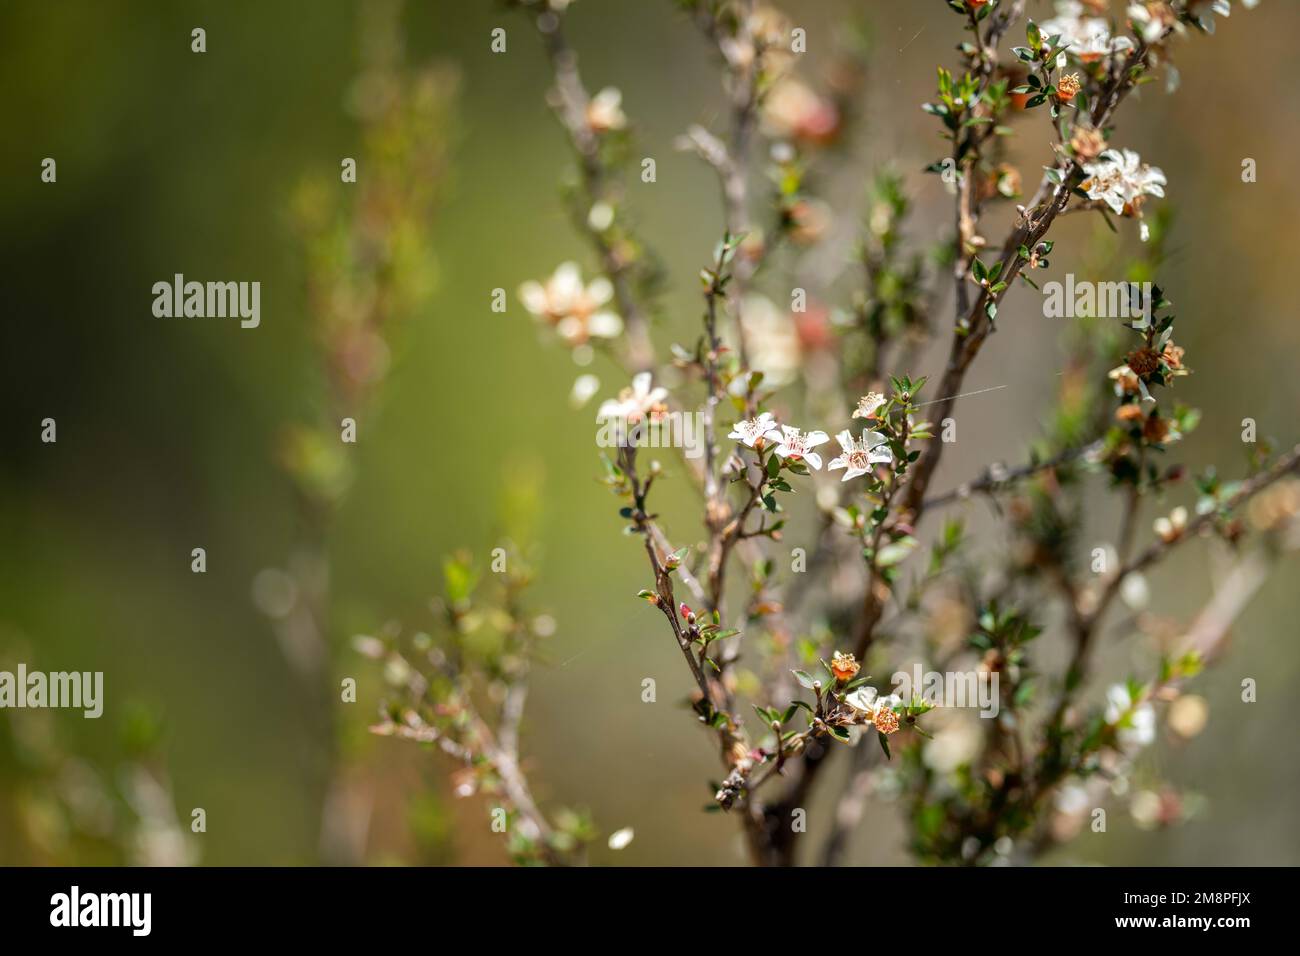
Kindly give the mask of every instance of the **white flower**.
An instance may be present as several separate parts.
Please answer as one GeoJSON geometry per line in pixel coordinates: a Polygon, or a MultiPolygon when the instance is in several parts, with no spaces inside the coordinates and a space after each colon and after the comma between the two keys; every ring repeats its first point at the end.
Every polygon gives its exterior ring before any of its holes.
{"type": "Polygon", "coordinates": [[[595,394],[600,388],[600,382],[598,377],[592,374],[583,374],[576,379],[571,390],[569,398],[570,406],[576,409],[583,407],[595,394]]]}
{"type": "Polygon", "coordinates": [[[729,434],[728,438],[742,443],[748,447],[753,448],[760,439],[769,438],[777,441],[782,437],[771,413],[764,412],[758,418],[738,421],[729,434]]]}
{"type": "Polygon", "coordinates": [[[881,697],[875,687],[863,685],[845,696],[844,701],[856,712],[866,717],[869,722],[874,722],[878,714],[882,711],[892,711],[902,702],[900,697],[896,694],[891,694],[881,697]]]}
{"type": "Polygon", "coordinates": [[[842,481],[846,481],[869,472],[874,464],[892,462],[892,455],[883,436],[874,431],[865,431],[860,438],[855,440],[847,429],[839,433],[836,437],[844,453],[829,463],[828,470],[843,468],[847,469],[842,481]]]}
{"type": "Polygon", "coordinates": [[[1157,517],[1153,523],[1153,528],[1157,535],[1166,543],[1170,543],[1181,537],[1186,527],[1188,519],[1188,510],[1181,505],[1173,509],[1168,517],[1157,517]]]}
{"type": "Polygon", "coordinates": [[[861,397],[851,417],[856,418],[874,418],[876,410],[886,402],[885,396],[881,393],[872,391],[861,397]]]}
{"type": "MultiPolygon", "coordinates": [[[[1046,39],[1059,35],[1058,49],[1066,48],[1081,61],[1087,63],[1094,62],[1110,55],[1132,49],[1134,43],[1126,36],[1111,36],[1108,24],[1104,19],[1085,16],[1084,5],[1076,0],[1063,0],[1056,5],[1057,16],[1047,20],[1039,25],[1041,35],[1046,39]]],[[[1065,67],[1065,55],[1063,51],[1057,58],[1057,68],[1065,67]]]]}
{"type": "Polygon", "coordinates": [[[877,701],[878,693],[877,689],[868,685],[864,685],[844,696],[845,703],[858,712],[870,716],[874,714],[878,705],[877,701]]]}
{"type": "Polygon", "coordinates": [[[618,398],[604,401],[597,412],[597,420],[616,419],[632,423],[639,422],[648,415],[652,419],[657,419],[667,410],[663,400],[667,397],[667,390],[662,387],[651,388],[652,376],[650,372],[643,372],[636,375],[630,388],[624,388],[619,394],[618,398]]]}
{"type": "Polygon", "coordinates": [[[822,466],[821,455],[809,450],[830,440],[824,431],[817,430],[805,433],[794,427],[781,425],[780,428],[783,435],[780,439],[781,442],[775,450],[776,454],[784,458],[793,458],[805,460],[815,469],[820,470],[822,466]]]}
{"type": "Polygon", "coordinates": [[[519,287],[518,294],[523,305],[531,314],[551,324],[566,343],[572,346],[584,344],[589,337],[612,338],[622,333],[623,323],[618,315],[602,308],[613,296],[613,286],[605,277],[597,277],[587,284],[583,283],[578,265],[572,261],[561,264],[544,284],[529,280],[519,287]]]}
{"type": "MultiPolygon", "coordinates": [[[[1191,14],[1196,17],[1200,25],[1209,33],[1214,33],[1214,22],[1213,15],[1218,14],[1225,17],[1230,16],[1231,8],[1230,0],[1189,0],[1188,9],[1191,14]]],[[[1258,5],[1258,0],[1242,0],[1244,9],[1252,9],[1258,5]]]]}
{"type": "Polygon", "coordinates": [[[1068,815],[1080,815],[1086,812],[1092,804],[1087,789],[1077,784],[1071,784],[1063,787],[1058,791],[1054,800],[1055,806],[1059,811],[1068,815]]]}
{"type": "Polygon", "coordinates": [[[1163,2],[1153,3],[1131,3],[1126,11],[1131,24],[1144,43],[1150,44],[1158,42],[1170,31],[1177,28],[1176,14],[1171,6],[1163,2]]]}
{"type": "Polygon", "coordinates": [[[621,850],[627,847],[632,841],[634,837],[634,831],[632,827],[626,827],[613,832],[608,839],[608,845],[611,850],[621,850]]]}
{"type": "Polygon", "coordinates": [[[597,132],[621,129],[626,126],[626,118],[621,107],[621,91],[613,87],[606,87],[599,91],[589,102],[586,109],[586,119],[590,128],[597,132]]]}
{"type": "Polygon", "coordinates": [[[1134,610],[1142,610],[1149,604],[1150,596],[1150,591],[1144,575],[1139,572],[1132,572],[1125,576],[1120,587],[1120,595],[1125,604],[1134,610]]]}
{"type": "Polygon", "coordinates": [[[1108,691],[1105,718],[1107,723],[1117,727],[1117,740],[1124,749],[1136,749],[1148,745],[1154,741],[1156,733],[1156,716],[1153,708],[1149,702],[1145,702],[1135,707],[1126,685],[1113,685],[1108,691]]]}
{"type": "Polygon", "coordinates": [[[774,84],[762,102],[761,119],[764,131],[770,138],[803,140],[819,143],[833,139],[840,125],[840,116],[834,102],[821,96],[798,79],[787,77],[774,84]]]}
{"type": "MultiPolygon", "coordinates": [[[[1128,149],[1120,150],[1109,149],[1102,153],[1095,162],[1082,164],[1086,179],[1080,184],[1090,199],[1103,201],[1115,214],[1140,218],[1142,198],[1147,195],[1163,198],[1167,180],[1162,170],[1144,163],[1138,153],[1128,149]]],[[[1142,231],[1142,240],[1148,239],[1145,225],[1142,231]]]]}
{"type": "MultiPolygon", "coordinates": [[[[763,371],[765,384],[774,388],[789,384],[797,379],[802,365],[802,350],[796,325],[788,312],[782,312],[768,297],[750,293],[741,300],[740,323],[743,328],[744,342],[752,368],[763,371]]],[[[724,343],[733,349],[739,350],[740,340],[729,323],[723,334],[724,343]]],[[[743,385],[745,380],[742,376],[736,380],[743,385]]]]}

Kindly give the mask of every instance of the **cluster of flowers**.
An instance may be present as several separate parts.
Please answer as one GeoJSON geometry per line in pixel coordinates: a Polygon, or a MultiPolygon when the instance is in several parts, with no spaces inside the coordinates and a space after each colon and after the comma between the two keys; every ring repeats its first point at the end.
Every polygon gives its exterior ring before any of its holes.
{"type": "Polygon", "coordinates": [[[1060,36],[1057,47],[1060,51],[1057,60],[1058,69],[1065,67],[1065,49],[1084,63],[1095,63],[1114,54],[1131,51],[1134,45],[1130,38],[1123,36],[1112,36],[1108,22],[1100,17],[1088,15],[1106,11],[1104,5],[1093,2],[1086,5],[1078,0],[1066,0],[1056,5],[1056,16],[1040,23],[1041,34],[1045,37],[1060,36]]]}
{"type": "MultiPolygon", "coordinates": [[[[776,442],[775,454],[783,458],[806,462],[815,469],[821,470],[822,457],[812,449],[830,440],[827,434],[819,430],[804,432],[799,428],[778,423],[770,413],[764,412],[756,418],[738,421],[727,437],[751,448],[761,449],[767,442],[776,442]]],[[[854,438],[850,430],[844,429],[835,436],[843,453],[831,460],[826,470],[845,469],[844,481],[866,474],[877,464],[892,462],[892,455],[886,438],[877,431],[865,430],[860,437],[854,438]]],[[[851,417],[872,419],[885,400],[883,395],[873,392],[862,398],[851,417]]]]}
{"type": "MultiPolygon", "coordinates": [[[[1040,23],[1040,29],[1044,37],[1059,36],[1058,48],[1062,51],[1058,59],[1058,66],[1064,66],[1065,49],[1083,63],[1095,63],[1115,54],[1129,52],[1135,48],[1130,37],[1113,35],[1109,23],[1104,17],[1108,12],[1108,0],[1058,0],[1055,16],[1040,23]]],[[[1208,32],[1213,30],[1215,14],[1226,17],[1231,13],[1231,0],[1185,0],[1180,7],[1170,0],[1144,0],[1129,4],[1126,11],[1129,22],[1137,36],[1147,45],[1153,45],[1184,29],[1179,9],[1208,32]]],[[[1242,0],[1243,8],[1255,8],[1260,0],[1242,0]]]]}
{"type": "MultiPolygon", "coordinates": [[[[844,696],[843,700],[853,711],[859,722],[872,725],[882,734],[890,735],[898,731],[900,722],[896,709],[903,702],[897,694],[890,694],[882,697],[875,688],[864,684],[852,690],[844,696]]],[[[860,666],[853,654],[835,651],[829,668],[838,681],[846,683],[853,680],[859,672],[860,666]]]]}

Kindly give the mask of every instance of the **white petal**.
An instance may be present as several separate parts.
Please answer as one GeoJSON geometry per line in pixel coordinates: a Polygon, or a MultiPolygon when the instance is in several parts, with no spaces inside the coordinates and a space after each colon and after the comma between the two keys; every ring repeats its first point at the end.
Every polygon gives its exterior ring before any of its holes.
{"type": "Polygon", "coordinates": [[[563,263],[557,267],[550,280],[550,287],[553,294],[566,298],[575,296],[581,292],[582,285],[579,268],[576,263],[570,261],[563,263]]]}
{"type": "Polygon", "coordinates": [[[621,850],[625,848],[633,841],[634,835],[634,831],[632,827],[626,827],[612,833],[608,839],[608,845],[611,850],[621,850]]]}
{"type": "Polygon", "coordinates": [[[609,301],[613,293],[613,286],[606,277],[601,276],[592,280],[586,287],[586,295],[592,306],[598,307],[609,301]]]}
{"type": "Polygon", "coordinates": [[[617,338],[623,331],[623,320],[612,312],[598,312],[587,320],[587,334],[595,336],[599,339],[608,339],[617,338]]]}
{"type": "Polygon", "coordinates": [[[825,443],[830,440],[828,435],[824,431],[817,430],[808,433],[806,437],[805,446],[811,448],[825,443]]]}
{"type": "MultiPolygon", "coordinates": [[[[580,408],[587,403],[600,387],[600,380],[594,374],[585,374],[579,376],[574,383],[570,395],[570,405],[575,408],[580,408]]],[[[601,405],[602,412],[609,403],[607,402],[601,405]]]]}
{"type": "Polygon", "coordinates": [[[546,315],[548,304],[548,298],[544,288],[540,283],[530,280],[521,284],[518,290],[518,296],[527,311],[535,315],[546,315]]]}
{"type": "Polygon", "coordinates": [[[822,458],[818,453],[809,451],[804,454],[804,460],[816,470],[820,470],[822,467],[822,458]]]}

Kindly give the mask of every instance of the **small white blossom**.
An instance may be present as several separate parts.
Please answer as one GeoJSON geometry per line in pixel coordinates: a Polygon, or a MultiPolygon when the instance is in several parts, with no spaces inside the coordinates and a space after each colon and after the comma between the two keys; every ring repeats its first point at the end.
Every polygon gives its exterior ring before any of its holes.
{"type": "Polygon", "coordinates": [[[1163,2],[1153,3],[1133,3],[1128,6],[1127,14],[1134,31],[1140,36],[1144,43],[1151,44],[1158,42],[1169,32],[1177,28],[1176,14],[1171,6],[1163,2]]]}
{"type": "Polygon", "coordinates": [[[633,423],[639,422],[647,416],[655,420],[668,410],[664,402],[668,391],[662,387],[651,387],[652,377],[651,372],[643,372],[636,375],[630,388],[624,388],[619,394],[618,398],[605,401],[600,407],[597,413],[597,420],[615,419],[633,423]]]}
{"type": "Polygon", "coordinates": [[[780,440],[781,434],[777,429],[777,425],[771,413],[764,412],[758,418],[738,421],[729,434],[728,438],[742,443],[748,447],[753,448],[760,439],[780,440]]]}
{"type": "MultiPolygon", "coordinates": [[[[1143,163],[1139,154],[1129,149],[1121,150],[1109,149],[1102,153],[1095,162],[1082,164],[1086,179],[1080,184],[1090,199],[1102,201],[1117,215],[1141,218],[1140,206],[1144,196],[1149,195],[1164,198],[1167,179],[1160,168],[1143,163]]],[[[1141,236],[1144,241],[1149,237],[1144,223],[1141,236]]]]}
{"type": "Polygon", "coordinates": [[[598,377],[592,374],[583,374],[576,379],[571,390],[569,398],[570,406],[576,409],[583,407],[595,394],[600,388],[600,382],[598,377]]]}
{"type": "Polygon", "coordinates": [[[875,412],[886,402],[885,395],[872,391],[861,397],[851,417],[856,418],[875,418],[875,412]]]}
{"type": "MultiPolygon", "coordinates": [[[[1061,0],[1055,8],[1058,15],[1039,24],[1044,39],[1059,35],[1058,48],[1065,48],[1082,62],[1089,63],[1117,53],[1131,50],[1134,43],[1126,36],[1111,36],[1109,25],[1104,19],[1086,16],[1084,5],[1076,0],[1061,0]]],[[[1057,68],[1065,67],[1065,52],[1057,57],[1057,68]]]]}
{"type": "Polygon", "coordinates": [[[590,128],[598,132],[622,129],[626,126],[626,117],[621,109],[622,96],[621,91],[613,87],[606,87],[598,92],[588,103],[586,111],[586,119],[590,128]]]}
{"type": "Polygon", "coordinates": [[[1112,686],[1108,692],[1105,719],[1108,724],[1118,727],[1117,738],[1121,746],[1127,749],[1137,749],[1148,745],[1156,739],[1156,717],[1153,706],[1147,701],[1135,707],[1127,687],[1121,684],[1112,686]]]}
{"type": "Polygon", "coordinates": [[[820,143],[833,139],[840,125],[840,116],[834,102],[820,95],[795,77],[787,77],[776,83],[762,101],[761,121],[765,132],[773,139],[793,139],[820,143]]]}
{"type": "Polygon", "coordinates": [[[1153,529],[1160,538],[1167,543],[1174,541],[1181,537],[1186,527],[1188,520],[1188,510],[1181,505],[1173,509],[1168,517],[1157,517],[1153,523],[1153,529]]]}
{"type": "MultiPolygon", "coordinates": [[[[743,339],[752,368],[762,370],[765,384],[772,387],[779,387],[797,381],[803,362],[803,352],[796,325],[789,313],[781,310],[769,298],[755,293],[745,295],[741,303],[740,324],[743,328],[743,339]]],[[[729,323],[723,334],[723,342],[730,348],[738,350],[742,339],[729,323]]],[[[738,393],[743,395],[744,377],[737,377],[738,393]]]]}
{"type": "Polygon", "coordinates": [[[874,464],[892,462],[892,455],[883,436],[874,431],[865,431],[859,439],[854,439],[847,429],[839,433],[836,437],[844,453],[829,463],[828,470],[847,469],[842,482],[868,473],[874,464]]]}
{"type": "Polygon", "coordinates": [[[901,698],[896,694],[887,695],[883,697],[879,696],[876,688],[868,685],[863,685],[845,696],[844,701],[855,711],[873,718],[876,713],[882,708],[891,710],[901,703],[901,698]]]}
{"type": "MultiPolygon", "coordinates": [[[[1196,18],[1203,29],[1210,33],[1214,32],[1215,23],[1213,15],[1217,14],[1226,17],[1230,16],[1231,10],[1230,0],[1189,0],[1188,11],[1196,18]]],[[[1242,0],[1243,8],[1252,9],[1258,5],[1258,0],[1242,0]]]]}
{"type": "Polygon", "coordinates": [[[602,308],[613,296],[613,286],[605,277],[598,277],[584,285],[578,265],[572,261],[561,264],[544,284],[534,281],[525,282],[519,287],[518,294],[523,305],[530,313],[552,325],[567,345],[576,346],[584,344],[589,337],[612,338],[622,333],[623,323],[616,313],[602,308]]]}
{"type": "Polygon", "coordinates": [[[822,459],[820,454],[810,449],[829,441],[829,437],[825,432],[818,430],[805,433],[794,427],[781,425],[780,429],[783,434],[780,438],[780,443],[775,450],[776,454],[784,458],[802,459],[815,469],[820,470],[822,466],[822,459]]]}
{"type": "Polygon", "coordinates": [[[634,837],[634,831],[632,827],[626,827],[616,831],[609,836],[608,841],[609,848],[613,850],[621,850],[627,847],[632,841],[634,837]]]}

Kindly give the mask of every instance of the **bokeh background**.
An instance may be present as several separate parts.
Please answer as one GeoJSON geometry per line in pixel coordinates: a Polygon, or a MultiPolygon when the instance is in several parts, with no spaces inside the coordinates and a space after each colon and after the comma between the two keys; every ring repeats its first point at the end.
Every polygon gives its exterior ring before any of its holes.
{"type": "MultiPolygon", "coordinates": [[[[12,0],[0,6],[0,99],[7,129],[0,162],[4,324],[0,336],[0,668],[104,670],[108,703],[101,721],[52,712],[0,713],[0,863],[107,862],[141,857],[139,832],[123,840],[113,803],[160,796],[131,775],[146,767],[187,834],[191,807],[207,810],[207,830],[184,850],[205,864],[316,863],[326,786],[315,706],[250,595],[258,571],[283,564],[300,534],[298,510],[273,450],[284,421],[312,415],[319,403],[300,248],[286,219],[295,185],[356,153],[357,123],[344,107],[358,64],[361,8],[352,2],[170,3],[12,0]],[[262,282],[262,327],[243,331],[227,320],[155,320],[150,285],[173,274],[262,282]],[[40,161],[58,159],[58,184],[40,183],[40,161]],[[190,573],[190,550],[207,548],[208,573],[190,573]],[[57,419],[58,444],[40,443],[42,418],[57,419]],[[190,29],[206,28],[208,52],[190,53],[190,29]]],[[[557,196],[568,147],[543,101],[548,72],[530,21],[488,2],[411,2],[401,21],[408,62],[443,61],[459,75],[448,194],[432,225],[434,293],[403,326],[382,398],[360,418],[354,484],[329,535],[336,674],[360,679],[360,701],[335,709],[340,743],[366,823],[367,862],[502,863],[482,800],[453,800],[443,760],[409,745],[366,735],[380,692],[370,664],[346,649],[347,638],[394,619],[419,626],[439,585],[442,554],[465,545],[483,557],[504,536],[500,503],[521,480],[543,479],[534,538],[543,558],[535,599],[560,625],[535,676],[524,735],[541,800],[589,808],[603,832],[632,825],[638,837],[620,856],[597,844],[596,862],[722,864],[743,860],[735,826],[701,811],[715,764],[711,746],[673,702],[688,689],[676,648],[630,597],[644,584],[643,555],[624,538],[597,475],[591,414],[565,402],[576,374],[594,371],[606,396],[625,383],[607,363],[580,370],[561,349],[544,348],[513,290],[570,257],[593,267],[557,196]],[[660,703],[640,703],[642,677],[659,680],[660,703]],[[507,28],[507,53],[490,53],[489,32],[507,28]],[[511,295],[505,315],[489,310],[494,287],[511,295]]],[[[1299,337],[1291,262],[1300,210],[1294,179],[1300,80],[1278,43],[1300,32],[1300,6],[1270,0],[1177,47],[1183,87],[1172,97],[1152,85],[1125,111],[1117,138],[1165,170],[1176,218],[1163,275],[1194,373],[1177,391],[1206,414],[1200,430],[1179,450],[1194,467],[1245,468],[1239,423],[1248,416],[1288,448],[1296,439],[1299,337]],[[1258,160],[1258,183],[1241,183],[1242,158],[1258,160]]],[[[1053,860],[1151,864],[1300,863],[1293,689],[1300,680],[1300,597],[1292,558],[1242,617],[1227,660],[1196,683],[1213,708],[1207,731],[1186,745],[1163,744],[1146,760],[1205,797],[1202,813],[1173,830],[1142,832],[1118,812],[1107,835],[1085,835],[1053,860]],[[1239,703],[1239,681],[1259,680],[1259,703],[1239,703]]],[[[631,185],[631,203],[669,271],[657,341],[686,338],[699,316],[696,275],[722,228],[714,175],[672,142],[690,122],[722,122],[719,78],[707,44],[667,0],[578,0],[568,21],[588,85],[621,87],[639,153],[657,158],[658,182],[631,185]]],[[[872,40],[862,115],[829,188],[849,236],[871,171],[886,160],[904,172],[926,241],[948,224],[941,183],[919,171],[943,151],[932,120],[920,112],[939,63],[952,64],[956,19],[942,3],[800,1],[789,13],[810,37],[805,74],[814,78],[853,17],[872,40]]],[[[970,399],[937,487],[946,488],[992,459],[1020,460],[1054,388],[1059,326],[1017,294],[967,384],[1008,387],[970,399]]],[[[1153,579],[1153,610],[1186,617],[1205,596],[1216,566],[1190,547],[1153,579]]],[[[853,841],[857,862],[904,862],[903,832],[889,803],[878,803],[853,841]]],[[[1078,216],[1058,238],[1057,268],[1106,240],[1102,224],[1078,216]]],[[[1122,674],[1135,649],[1109,641],[1102,665],[1122,674]]],[[[1043,160],[1029,149],[1020,165],[1028,180],[1043,160]]],[[[1099,499],[1098,536],[1114,525],[1099,499]]],[[[166,811],[152,836],[168,846],[166,811]]]]}

